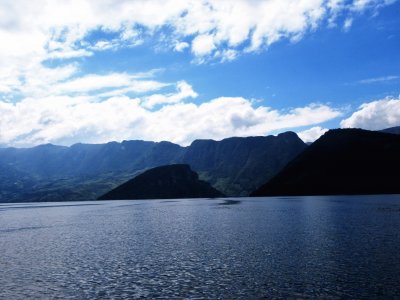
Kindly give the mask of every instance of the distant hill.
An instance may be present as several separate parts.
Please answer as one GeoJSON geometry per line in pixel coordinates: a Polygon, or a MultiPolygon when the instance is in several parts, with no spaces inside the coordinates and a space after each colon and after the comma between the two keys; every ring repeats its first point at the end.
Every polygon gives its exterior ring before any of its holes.
{"type": "Polygon", "coordinates": [[[163,165],[178,164],[187,164],[199,174],[200,179],[204,180],[225,194],[231,196],[246,196],[277,173],[292,159],[307,147],[305,143],[301,141],[295,133],[287,132],[277,136],[234,138],[225,139],[221,141],[205,140],[196,140],[189,147],[184,147],[168,142],[127,141],[102,144],[77,144],[67,147],[48,144],[30,148],[0,148],[0,178],[9,176],[10,171],[2,171],[1,166],[11,166],[14,173],[25,174],[16,177],[18,183],[19,177],[30,178],[23,189],[15,188],[19,185],[9,184],[0,189],[0,202],[17,201],[47,201],[92,200],[148,169],[163,165]],[[13,194],[12,201],[8,195],[13,194]]]}
{"type": "Polygon", "coordinates": [[[112,190],[98,198],[102,200],[131,199],[165,199],[188,198],[198,198],[221,197],[224,195],[209,185],[209,183],[199,180],[197,174],[191,170],[189,166],[184,164],[176,164],[174,165],[162,166],[151,169],[141,174],[112,190]]]}
{"type": "Polygon", "coordinates": [[[386,133],[399,134],[400,136],[400,126],[396,126],[398,127],[393,127],[381,130],[379,131],[386,133]]]}
{"type": "Polygon", "coordinates": [[[369,131],[358,129],[338,129],[329,131],[311,145],[291,162],[277,175],[253,193],[252,196],[299,195],[325,195],[348,194],[383,194],[400,193],[400,136],[379,132],[369,131]]]}
{"type": "Polygon", "coordinates": [[[43,179],[56,179],[65,178],[71,176],[90,176],[108,172],[115,172],[139,170],[165,164],[173,163],[180,159],[184,149],[178,145],[167,142],[160,142],[160,143],[141,141],[137,141],[123,141],[122,143],[112,142],[104,144],[75,144],[70,147],[58,146],[50,144],[41,145],[31,148],[0,148],[0,161],[28,173],[33,174],[43,179]]]}

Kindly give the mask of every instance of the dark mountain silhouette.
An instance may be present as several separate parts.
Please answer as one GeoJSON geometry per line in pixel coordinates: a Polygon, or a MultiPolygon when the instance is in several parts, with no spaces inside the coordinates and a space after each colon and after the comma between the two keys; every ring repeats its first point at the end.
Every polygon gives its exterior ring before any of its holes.
{"type": "MultiPolygon", "coordinates": [[[[5,186],[0,194],[0,202],[17,201],[55,201],[78,200],[92,200],[148,169],[164,165],[183,163],[188,164],[199,174],[200,179],[210,182],[212,186],[229,196],[245,196],[272,177],[280,170],[293,158],[307,147],[295,133],[287,132],[276,136],[237,138],[229,138],[221,141],[205,140],[196,140],[189,147],[184,147],[168,142],[124,141],[120,143],[112,142],[105,144],[76,144],[70,147],[58,146],[48,144],[30,148],[0,148],[0,165],[11,166],[15,172],[21,172],[30,177],[33,181],[23,189],[19,190],[12,185],[5,186]],[[6,196],[11,189],[13,194],[12,198],[6,196]]],[[[7,177],[8,171],[4,171],[2,175],[7,177]]]]}
{"type": "Polygon", "coordinates": [[[224,195],[209,185],[209,183],[199,180],[197,174],[190,169],[189,165],[181,164],[174,164],[176,165],[161,166],[148,170],[114,189],[99,198],[101,200],[132,199],[166,199],[189,198],[198,198],[221,197],[224,195]]]}
{"type": "Polygon", "coordinates": [[[339,129],[330,130],[287,165],[284,169],[268,182],[253,193],[252,196],[297,195],[326,195],[349,194],[385,194],[400,193],[400,136],[392,134],[356,129],[339,129]]]}
{"type": "Polygon", "coordinates": [[[381,130],[381,132],[388,133],[396,134],[400,135],[400,126],[396,126],[398,127],[393,127],[381,130]]]}

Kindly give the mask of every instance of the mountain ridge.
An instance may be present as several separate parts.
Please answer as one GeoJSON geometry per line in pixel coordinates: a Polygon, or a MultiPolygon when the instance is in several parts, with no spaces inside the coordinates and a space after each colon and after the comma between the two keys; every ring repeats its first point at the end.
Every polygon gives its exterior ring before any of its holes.
{"type": "Polygon", "coordinates": [[[381,130],[379,131],[382,132],[387,133],[396,134],[400,135],[400,126],[395,126],[397,127],[392,127],[381,130]]]}
{"type": "Polygon", "coordinates": [[[47,201],[86,200],[94,199],[131,178],[148,169],[158,166],[181,163],[190,165],[194,171],[198,173],[201,179],[211,183],[215,188],[230,196],[246,196],[258,186],[271,177],[290,160],[303,150],[306,146],[295,133],[284,133],[277,136],[241,137],[235,137],[224,139],[220,141],[208,140],[194,140],[191,145],[184,147],[168,142],[153,142],[137,140],[118,142],[111,142],[104,144],[88,144],[78,143],[68,147],[49,144],[42,145],[31,148],[0,148],[0,164],[4,164],[17,171],[25,172],[35,179],[31,189],[18,190],[9,185],[10,191],[6,194],[11,196],[0,198],[0,201],[47,201]]]}
{"type": "Polygon", "coordinates": [[[400,193],[400,154],[400,136],[388,133],[358,129],[335,129],[327,132],[289,163],[275,176],[251,194],[253,196],[313,195],[363,194],[400,193]]]}

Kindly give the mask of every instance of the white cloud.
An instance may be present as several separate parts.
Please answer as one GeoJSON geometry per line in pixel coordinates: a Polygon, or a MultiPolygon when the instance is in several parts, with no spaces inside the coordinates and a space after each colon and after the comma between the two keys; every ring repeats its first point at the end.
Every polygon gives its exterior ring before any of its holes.
{"type": "Polygon", "coordinates": [[[181,81],[176,84],[177,89],[177,93],[161,94],[154,94],[150,96],[146,97],[142,103],[143,106],[150,109],[157,105],[162,104],[167,104],[178,103],[187,98],[196,98],[198,95],[187,82],[181,81]]]}
{"type": "Polygon", "coordinates": [[[181,52],[183,51],[190,46],[187,42],[177,42],[175,45],[174,49],[176,50],[174,51],[181,52]]]}
{"type": "Polygon", "coordinates": [[[31,97],[46,97],[59,95],[82,94],[96,94],[100,97],[108,97],[130,93],[144,93],[159,90],[172,84],[156,81],[151,79],[157,72],[157,70],[152,70],[148,72],[136,73],[112,73],[99,75],[97,74],[88,74],[78,77],[79,71],[77,64],[71,64],[60,67],[47,68],[40,65],[32,64],[19,79],[6,85],[0,84],[0,91],[4,89],[5,93],[19,93],[31,97]]]}
{"type": "Polygon", "coordinates": [[[353,23],[353,19],[351,18],[347,18],[344,23],[343,28],[346,31],[348,31],[351,27],[353,23]]]}
{"type": "MultiPolygon", "coordinates": [[[[201,104],[179,102],[166,105],[155,111],[150,110],[143,106],[143,98],[113,97],[98,102],[95,97],[85,96],[50,96],[42,98],[27,98],[17,103],[11,103],[0,101],[0,144],[18,146],[30,146],[49,142],[57,144],[69,144],[80,142],[100,143],[112,140],[141,139],[158,141],[166,140],[185,145],[197,138],[209,138],[220,139],[231,136],[265,135],[272,131],[281,130],[288,128],[317,124],[339,116],[342,112],[324,105],[311,105],[286,111],[278,111],[265,106],[255,107],[252,101],[238,97],[227,97],[217,98],[201,104]]],[[[193,90],[185,83],[181,83],[176,93],[176,97],[187,97],[193,90]]]]}
{"type": "Polygon", "coordinates": [[[356,11],[362,11],[371,6],[377,6],[386,4],[390,1],[369,0],[355,0],[353,3],[352,8],[356,11]]]}
{"type": "Polygon", "coordinates": [[[368,84],[384,82],[389,81],[395,80],[400,78],[399,76],[389,75],[391,76],[387,76],[379,77],[364,79],[357,82],[363,84],[368,84]]]}
{"type": "Polygon", "coordinates": [[[328,0],[327,5],[327,7],[330,13],[330,15],[328,18],[328,26],[332,28],[332,27],[336,27],[336,23],[335,23],[338,16],[341,12],[345,10],[346,6],[345,0],[328,0]]]}
{"type": "Polygon", "coordinates": [[[297,133],[300,138],[305,142],[313,142],[316,140],[326,132],[328,131],[328,129],[320,127],[321,126],[317,126],[297,133]]]}
{"type": "Polygon", "coordinates": [[[117,49],[118,47],[118,43],[117,41],[113,41],[102,40],[98,41],[92,46],[90,48],[95,51],[100,51],[104,50],[117,49]]]}
{"type": "MultiPolygon", "coordinates": [[[[50,91],[52,95],[61,94],[68,94],[78,92],[85,93],[108,89],[110,88],[114,90],[107,92],[112,94],[116,90],[119,94],[123,91],[124,93],[131,92],[142,93],[157,90],[169,85],[169,84],[159,82],[151,80],[137,80],[135,74],[131,75],[126,73],[110,73],[112,74],[102,75],[90,74],[60,83],[53,86],[50,91]]],[[[107,96],[107,94],[102,96],[107,96]]]]}
{"type": "Polygon", "coordinates": [[[350,6],[351,10],[356,11],[354,12],[360,13],[366,10],[367,9],[372,9],[376,11],[378,9],[384,6],[389,5],[390,5],[396,2],[398,0],[354,0],[347,6],[350,6]]]}
{"type": "Polygon", "coordinates": [[[41,51],[45,48],[56,50],[54,44],[58,44],[57,49],[67,48],[76,49],[79,43],[93,30],[101,30],[105,32],[115,32],[120,33],[120,40],[115,42],[142,40],[141,33],[137,26],[142,26],[144,30],[149,29],[150,33],[164,26],[170,26],[178,36],[206,39],[209,46],[211,33],[215,43],[221,45],[226,42],[231,48],[237,46],[247,41],[251,43],[250,48],[257,49],[264,44],[270,44],[280,38],[300,35],[309,28],[314,28],[322,18],[350,9],[361,11],[371,7],[376,7],[392,4],[394,0],[359,0],[347,1],[346,6],[343,0],[306,0],[302,1],[284,0],[238,0],[234,1],[226,0],[189,0],[185,1],[175,0],[118,1],[114,0],[98,1],[81,0],[63,1],[54,1],[38,0],[33,4],[24,0],[15,0],[11,2],[4,1],[0,3],[0,26],[2,33],[10,36],[6,39],[16,43],[7,43],[6,47],[10,47],[17,51],[27,53],[41,51]],[[30,47],[20,50],[16,41],[21,41],[23,36],[30,47]]]}
{"type": "Polygon", "coordinates": [[[345,0],[329,0],[327,3],[328,8],[335,12],[342,10],[345,3],[345,0]]]}
{"type": "Polygon", "coordinates": [[[104,92],[100,92],[96,94],[97,97],[102,98],[106,98],[118,96],[124,96],[128,94],[129,93],[145,93],[162,89],[163,88],[172,85],[168,83],[164,83],[152,80],[133,80],[126,86],[119,88],[111,88],[111,89],[104,92]]]}
{"type": "Polygon", "coordinates": [[[241,98],[218,98],[199,105],[187,102],[194,97],[198,95],[187,82],[167,83],[152,80],[153,74],[111,72],[106,74],[84,74],[76,59],[94,56],[100,51],[108,51],[143,44],[146,39],[158,38],[165,28],[169,49],[177,51],[189,50],[199,62],[211,60],[230,61],[248,52],[259,51],[282,39],[297,40],[322,24],[324,19],[334,19],[339,13],[350,19],[364,10],[391,4],[392,0],[356,0],[352,1],[330,0],[203,0],[145,0],[106,0],[102,1],[80,0],[0,1],[0,91],[2,99],[10,99],[15,102],[0,101],[0,143],[12,145],[30,145],[46,142],[62,143],[66,144],[79,141],[102,142],[112,139],[142,138],[152,140],[164,139],[186,144],[195,138],[221,138],[234,135],[261,135],[277,129],[314,125],[339,116],[341,112],[324,105],[311,105],[286,111],[279,111],[263,106],[257,107],[249,100],[241,98]],[[176,85],[177,92],[164,92],[159,90],[176,85]],[[153,111],[155,105],[163,105],[160,109],[153,111]],[[140,96],[129,93],[148,93],[140,96]],[[16,98],[23,99],[16,103],[16,98]]]}
{"type": "Polygon", "coordinates": [[[202,56],[210,54],[215,48],[215,46],[213,38],[211,35],[198,35],[192,42],[192,52],[197,56],[202,56]]]}
{"type": "Polygon", "coordinates": [[[222,51],[218,51],[215,53],[215,57],[221,57],[221,62],[231,61],[237,58],[238,54],[238,51],[231,49],[227,49],[222,51]]]}
{"type": "Polygon", "coordinates": [[[63,49],[55,51],[49,52],[47,56],[46,55],[46,59],[68,59],[72,58],[85,57],[92,56],[93,54],[94,53],[86,49],[74,49],[66,48],[68,49],[63,49]]]}
{"type": "Polygon", "coordinates": [[[18,78],[26,73],[26,69],[35,64],[39,65],[49,59],[68,59],[95,55],[97,51],[104,51],[140,45],[147,38],[157,38],[157,32],[168,29],[172,49],[179,51],[191,46],[191,51],[201,61],[206,61],[205,57],[230,61],[243,52],[259,51],[284,38],[295,41],[322,24],[325,18],[333,23],[337,15],[342,14],[349,21],[359,12],[392,4],[395,0],[354,0],[350,1],[336,0],[234,0],[186,0],[137,0],[133,1],[119,0],[92,1],[88,0],[61,0],[57,1],[43,0],[32,1],[20,0],[12,1],[0,1],[0,39],[2,43],[0,50],[0,78],[3,92],[12,89],[18,78]],[[97,41],[94,32],[102,32],[97,41]],[[103,34],[113,36],[108,39],[103,34]],[[176,44],[177,40],[184,41],[176,44]]]}
{"type": "Polygon", "coordinates": [[[376,2],[373,0],[355,0],[353,6],[354,9],[360,11],[364,9],[366,7],[371,3],[376,2]]]}
{"type": "Polygon", "coordinates": [[[109,87],[118,87],[125,86],[129,84],[130,80],[129,76],[126,74],[112,74],[106,75],[100,76],[102,75],[89,74],[57,85],[56,90],[62,93],[65,92],[69,93],[72,92],[84,92],[101,89],[109,87]]]}
{"type": "Polygon", "coordinates": [[[395,99],[388,98],[384,99],[362,104],[359,108],[359,110],[355,112],[348,118],[340,122],[341,127],[348,128],[360,128],[372,130],[377,130],[396,126],[400,126],[400,98],[395,99]]]}

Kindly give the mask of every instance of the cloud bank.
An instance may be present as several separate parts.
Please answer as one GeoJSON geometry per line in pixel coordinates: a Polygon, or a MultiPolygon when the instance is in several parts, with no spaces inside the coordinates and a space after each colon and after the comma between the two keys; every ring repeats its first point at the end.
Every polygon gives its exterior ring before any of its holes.
{"type": "Polygon", "coordinates": [[[320,26],[333,25],[344,20],[350,20],[366,10],[377,10],[381,7],[392,4],[395,0],[299,0],[203,0],[106,0],[102,1],[80,0],[40,0],[34,1],[22,0],[0,1],[0,39],[2,43],[0,50],[0,93],[14,93],[22,89],[28,81],[32,81],[35,74],[53,73],[61,71],[67,76],[75,66],[71,65],[53,68],[45,62],[57,60],[66,62],[76,58],[92,56],[101,51],[114,51],[122,48],[139,46],[146,40],[152,40],[155,45],[159,39],[167,43],[166,49],[179,52],[189,51],[198,63],[213,59],[229,61],[249,52],[261,51],[274,43],[283,39],[298,41],[304,35],[320,26]]]}
{"type": "MultiPolygon", "coordinates": [[[[313,126],[342,115],[340,110],[323,104],[312,104],[284,111],[258,105],[250,99],[238,97],[221,97],[199,104],[194,102],[198,94],[186,80],[174,82],[164,82],[154,79],[159,70],[151,70],[145,73],[116,72],[102,73],[86,73],[80,68],[79,59],[92,57],[101,52],[136,47],[147,42],[157,48],[157,43],[162,43],[164,50],[192,55],[194,62],[201,63],[212,61],[231,61],[242,55],[262,51],[280,40],[298,41],[306,34],[323,26],[352,26],[344,24],[342,20],[351,20],[367,10],[377,11],[380,7],[392,4],[394,0],[268,0],[185,0],[107,0],[101,1],[79,0],[17,0],[13,1],[0,1],[0,83],[0,145],[30,146],[42,143],[70,144],[81,141],[95,143],[126,139],[168,140],[185,145],[197,138],[210,138],[219,139],[231,136],[264,135],[271,131],[302,126],[313,126]]],[[[361,117],[353,116],[341,123],[345,125],[360,122],[361,117]]],[[[319,131],[315,129],[302,134],[310,136],[319,131]]],[[[361,107],[360,116],[367,108],[361,107]]]]}
{"type": "Polygon", "coordinates": [[[92,143],[101,143],[113,140],[138,139],[157,141],[166,140],[185,145],[198,138],[207,138],[220,139],[231,136],[264,135],[271,131],[308,125],[317,124],[341,115],[340,111],[322,104],[314,104],[285,111],[280,111],[262,106],[256,107],[254,103],[250,100],[239,97],[225,97],[217,98],[201,104],[197,104],[185,101],[196,95],[193,89],[186,83],[179,82],[176,86],[176,91],[166,96],[169,103],[156,110],[152,110],[148,107],[152,97],[132,98],[125,96],[114,96],[98,102],[97,97],[87,96],[70,96],[62,95],[39,98],[26,98],[16,103],[0,102],[0,144],[20,147],[48,143],[67,145],[81,141],[92,143]]]}
{"type": "Polygon", "coordinates": [[[357,111],[352,114],[349,118],[345,119],[340,123],[341,127],[346,128],[360,128],[372,130],[378,130],[387,128],[391,127],[400,126],[400,98],[387,98],[378,100],[367,103],[362,104],[357,111]]]}

